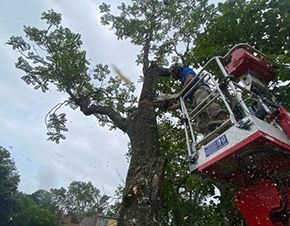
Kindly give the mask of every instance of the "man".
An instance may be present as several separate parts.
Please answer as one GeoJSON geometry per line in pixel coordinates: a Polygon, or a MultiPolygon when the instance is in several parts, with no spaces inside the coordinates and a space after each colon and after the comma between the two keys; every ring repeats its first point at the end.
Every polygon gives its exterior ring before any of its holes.
{"type": "MultiPolygon", "coordinates": [[[[210,132],[216,128],[226,116],[226,112],[222,109],[220,105],[214,102],[213,102],[201,113],[197,116],[196,120],[198,125],[199,130],[204,134],[206,134],[210,132]]],[[[173,80],[179,80],[182,85],[182,90],[189,84],[191,84],[191,88],[199,79],[193,69],[186,67],[179,63],[175,63],[170,66],[169,70],[170,76],[173,80]]],[[[186,98],[193,101],[193,106],[195,107],[201,103],[211,92],[211,90],[208,85],[201,81],[193,91],[188,94],[186,98]]],[[[180,103],[178,102],[167,108],[170,110],[174,110],[180,107],[180,103]]]]}

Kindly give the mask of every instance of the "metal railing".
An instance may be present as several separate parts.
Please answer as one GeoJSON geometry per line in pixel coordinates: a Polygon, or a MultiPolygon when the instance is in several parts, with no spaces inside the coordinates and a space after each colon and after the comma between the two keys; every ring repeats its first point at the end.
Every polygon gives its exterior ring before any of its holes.
{"type": "Polygon", "coordinates": [[[245,117],[251,113],[246,103],[245,103],[243,95],[247,96],[246,101],[254,97],[260,99],[258,100],[266,112],[269,112],[268,106],[264,102],[262,98],[239,84],[232,81],[231,77],[227,72],[221,61],[228,58],[235,49],[242,47],[263,58],[268,59],[265,55],[258,50],[245,43],[235,45],[225,56],[217,56],[210,59],[199,72],[196,76],[197,80],[195,79],[188,84],[180,93],[180,101],[182,114],[184,122],[186,141],[188,150],[189,160],[192,164],[197,159],[198,155],[197,151],[201,145],[204,145],[222,133],[231,126],[242,127],[242,120],[237,118],[232,107],[228,101],[224,93],[221,89],[220,86],[214,76],[206,70],[211,64],[215,63],[218,67],[224,78],[227,88],[231,92],[231,96],[237,104],[245,117]],[[199,115],[203,113],[213,102],[220,102],[229,116],[229,118],[225,119],[219,126],[198,140],[196,136],[196,132],[193,125],[199,115]],[[211,91],[207,97],[190,111],[186,105],[187,97],[193,93],[204,82],[211,84],[211,91]]]}

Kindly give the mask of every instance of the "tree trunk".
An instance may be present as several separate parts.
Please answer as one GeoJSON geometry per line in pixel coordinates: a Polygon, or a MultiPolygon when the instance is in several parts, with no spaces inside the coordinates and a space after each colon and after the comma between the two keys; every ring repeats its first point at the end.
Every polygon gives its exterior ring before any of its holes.
{"type": "Polygon", "coordinates": [[[132,152],[130,164],[125,187],[118,225],[121,226],[147,226],[161,225],[162,190],[163,186],[165,160],[160,154],[159,148],[158,133],[156,117],[156,113],[153,104],[156,88],[156,79],[162,70],[157,66],[153,64],[148,69],[145,74],[143,87],[139,101],[139,105],[137,110],[128,127],[128,134],[131,142],[132,152]]]}

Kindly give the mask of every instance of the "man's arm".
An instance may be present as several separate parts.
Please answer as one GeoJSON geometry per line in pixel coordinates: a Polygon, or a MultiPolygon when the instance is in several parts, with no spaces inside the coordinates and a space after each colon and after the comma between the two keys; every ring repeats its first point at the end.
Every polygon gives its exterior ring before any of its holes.
{"type": "Polygon", "coordinates": [[[188,74],[182,88],[183,90],[186,86],[187,87],[188,84],[194,79],[195,75],[192,74],[188,74]]]}
{"type": "MultiPolygon", "coordinates": [[[[194,79],[195,75],[191,74],[188,74],[186,77],[186,79],[182,87],[183,90],[193,79],[194,79]]],[[[176,110],[180,108],[180,103],[181,102],[177,101],[169,107],[168,106],[168,110],[176,110]]]]}

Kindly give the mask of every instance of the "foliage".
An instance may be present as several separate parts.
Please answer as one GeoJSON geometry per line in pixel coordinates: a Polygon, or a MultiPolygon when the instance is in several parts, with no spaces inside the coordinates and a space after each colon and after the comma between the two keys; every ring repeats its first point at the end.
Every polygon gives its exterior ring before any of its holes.
{"type": "Polygon", "coordinates": [[[96,213],[96,210],[101,211],[108,208],[108,196],[105,195],[101,196],[100,191],[89,182],[80,182],[72,181],[67,190],[65,188],[55,189],[51,189],[50,192],[45,190],[39,190],[29,195],[21,193],[17,193],[17,211],[13,214],[13,219],[10,223],[10,225],[25,225],[29,226],[32,225],[47,226],[60,225],[64,216],[69,215],[75,223],[79,223],[85,216],[90,217],[94,217],[96,213]]]}
{"type": "Polygon", "coordinates": [[[44,208],[38,205],[33,199],[30,195],[27,195],[22,193],[18,193],[17,198],[18,206],[18,210],[14,216],[12,222],[9,224],[17,226],[18,225],[29,226],[33,225],[38,226],[56,226],[60,225],[57,217],[54,212],[47,208],[44,208]]]}
{"type": "Polygon", "coordinates": [[[60,221],[62,216],[62,212],[54,202],[53,197],[53,195],[48,191],[42,189],[37,191],[36,191],[29,196],[41,209],[45,209],[49,211],[54,214],[58,221],[59,223],[60,221]]]}
{"type": "Polygon", "coordinates": [[[8,225],[11,218],[17,207],[17,204],[15,196],[17,191],[18,184],[20,179],[20,177],[15,166],[15,162],[11,159],[10,153],[4,147],[0,146],[0,201],[0,224],[1,226],[8,225]]]}
{"type": "Polygon", "coordinates": [[[20,175],[19,175],[14,162],[11,158],[9,152],[4,148],[0,146],[0,208],[0,225],[3,226],[9,226],[7,225],[16,226],[20,225],[27,226],[33,225],[38,226],[57,226],[57,219],[53,212],[46,204],[39,205],[35,202],[34,202],[33,198],[17,191],[19,180],[20,182],[20,175]]]}
{"type": "Polygon", "coordinates": [[[17,188],[19,181],[19,175],[16,168],[15,163],[11,158],[10,153],[6,149],[1,146],[0,147],[0,175],[1,179],[0,184],[0,193],[4,195],[8,195],[15,192],[17,188]]]}
{"type": "MultiPolygon", "coordinates": [[[[82,42],[80,34],[74,33],[67,28],[61,26],[61,15],[52,10],[42,13],[41,19],[45,21],[47,25],[44,29],[28,26],[24,26],[25,38],[18,36],[13,36],[6,42],[14,49],[19,52],[20,56],[16,64],[16,68],[21,69],[25,74],[21,77],[27,84],[31,85],[36,89],[40,89],[44,92],[55,87],[61,92],[67,92],[70,96],[66,104],[74,109],[81,104],[87,104],[86,108],[92,105],[111,107],[123,115],[127,115],[132,108],[136,100],[133,94],[135,88],[132,83],[124,82],[117,77],[108,77],[110,71],[107,65],[97,64],[96,66],[89,68],[90,63],[86,58],[86,52],[81,49],[82,42]]],[[[67,131],[66,124],[65,113],[57,114],[56,111],[64,104],[59,104],[50,113],[47,121],[48,133],[48,139],[57,142],[61,139],[65,139],[63,132],[67,131]]],[[[112,128],[116,127],[109,117],[103,114],[95,114],[101,126],[108,125],[112,128]]]]}
{"type": "Polygon", "coordinates": [[[213,12],[214,6],[207,4],[207,0],[198,1],[192,0],[170,1],[166,5],[158,0],[133,0],[131,4],[122,3],[118,6],[119,14],[111,13],[110,5],[103,3],[100,7],[100,11],[103,15],[100,21],[105,25],[109,25],[115,29],[115,33],[118,39],[130,39],[131,43],[135,45],[141,46],[141,50],[136,62],[143,64],[143,68],[147,69],[150,60],[155,60],[161,65],[167,62],[168,57],[180,58],[186,65],[187,61],[187,53],[194,44],[194,41],[197,35],[207,23],[213,12]]]}
{"type": "Polygon", "coordinates": [[[60,139],[65,139],[66,137],[60,132],[64,131],[68,131],[68,130],[65,125],[65,124],[67,120],[65,117],[66,114],[64,113],[58,114],[54,113],[49,115],[49,119],[47,121],[47,126],[48,132],[47,131],[48,139],[49,140],[54,141],[57,143],[59,143],[60,139]]]}
{"type": "Polygon", "coordinates": [[[57,189],[51,189],[52,198],[53,202],[59,209],[63,211],[63,214],[67,214],[67,215],[71,216],[74,221],[78,223],[86,216],[92,217],[96,215],[96,210],[101,211],[107,208],[108,204],[109,197],[105,195],[101,195],[99,190],[93,186],[91,182],[86,182],[72,181],[69,186],[67,190],[63,188],[57,189]]]}

